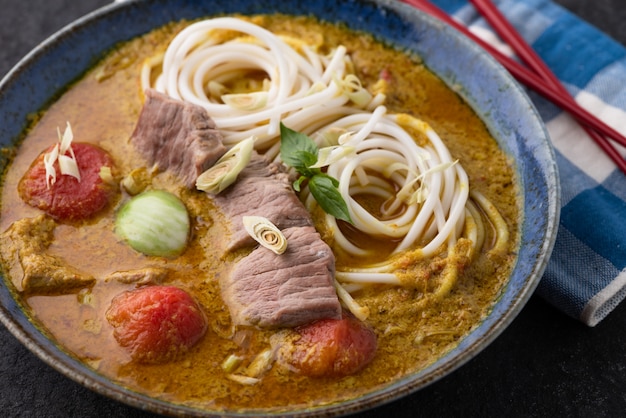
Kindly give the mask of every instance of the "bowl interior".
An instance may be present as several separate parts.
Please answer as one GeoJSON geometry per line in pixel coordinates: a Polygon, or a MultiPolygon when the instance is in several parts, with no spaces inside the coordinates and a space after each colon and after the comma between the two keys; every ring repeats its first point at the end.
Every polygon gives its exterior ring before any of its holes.
{"type": "MultiPolygon", "coordinates": [[[[554,242],[558,220],[559,184],[553,152],[545,129],[530,100],[504,69],[480,49],[454,30],[403,4],[390,0],[319,0],[308,2],[277,0],[196,0],[159,0],[155,1],[133,1],[108,6],[77,21],[56,34],[24,58],[0,83],[0,145],[13,145],[27,122],[28,115],[41,109],[66,85],[78,77],[104,53],[116,44],[174,20],[221,14],[241,13],[250,14],[278,12],[299,15],[314,15],[324,20],[343,22],[353,29],[370,32],[386,42],[421,56],[426,65],[462,96],[485,122],[500,145],[510,157],[522,182],[524,215],[518,261],[508,284],[488,317],[453,350],[426,369],[405,377],[392,384],[353,401],[312,410],[296,411],[291,415],[333,415],[361,410],[408,394],[444,376],[463,364],[483,349],[515,318],[538,284],[554,242]]],[[[8,288],[3,284],[0,288],[0,319],[19,340],[42,359],[66,375],[100,393],[141,408],[169,414],[201,415],[202,412],[162,402],[117,386],[81,364],[47,339],[45,335],[30,322],[8,288]]]]}

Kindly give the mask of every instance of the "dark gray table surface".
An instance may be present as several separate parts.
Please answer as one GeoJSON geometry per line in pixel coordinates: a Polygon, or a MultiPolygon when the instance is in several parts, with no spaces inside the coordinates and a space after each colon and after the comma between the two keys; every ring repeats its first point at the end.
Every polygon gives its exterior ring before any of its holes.
{"type": "MultiPolygon", "coordinates": [[[[626,303],[622,304],[606,319],[593,329],[563,315],[537,296],[533,297],[507,330],[484,351],[457,371],[413,395],[359,415],[363,417],[393,416],[398,417],[556,417],[626,417],[626,303]]],[[[149,417],[153,415],[116,402],[91,391],[60,374],[28,351],[4,327],[0,325],[0,417],[149,417]]],[[[105,4],[107,0],[0,0],[0,77],[7,73],[14,64],[41,41],[69,22],[105,4]]],[[[555,0],[626,45],[626,2],[622,0],[555,0]]]]}

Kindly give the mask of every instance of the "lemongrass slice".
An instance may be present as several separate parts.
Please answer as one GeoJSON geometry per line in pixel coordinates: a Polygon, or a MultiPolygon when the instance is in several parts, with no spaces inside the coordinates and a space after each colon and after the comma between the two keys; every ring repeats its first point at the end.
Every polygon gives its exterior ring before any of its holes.
{"type": "Polygon", "coordinates": [[[70,123],[67,121],[67,126],[62,136],[59,128],[57,128],[58,138],[58,143],[48,152],[44,156],[44,165],[46,173],[46,182],[48,190],[56,181],[56,171],[53,164],[58,161],[60,171],[62,175],[69,175],[75,177],[79,182],[81,178],[75,155],[71,147],[71,144],[73,140],[73,134],[70,123]],[[65,155],[68,151],[70,155],[65,155]]]}
{"type": "Polygon", "coordinates": [[[273,358],[273,353],[271,349],[267,349],[257,355],[254,359],[246,369],[245,371],[245,375],[254,378],[258,378],[271,367],[273,358]]]}
{"type": "Polygon", "coordinates": [[[275,253],[280,254],[284,253],[287,247],[287,240],[279,229],[270,221],[266,218],[258,216],[243,216],[243,222],[244,226],[249,235],[257,241],[262,246],[269,249],[275,253]]]}
{"type": "Polygon", "coordinates": [[[260,382],[260,379],[236,374],[227,374],[226,377],[231,380],[237,383],[250,386],[250,385],[254,385],[260,382]]]}
{"type": "Polygon", "coordinates": [[[47,188],[50,189],[52,185],[54,185],[56,181],[56,171],[54,167],[54,162],[57,160],[59,151],[59,144],[56,144],[52,149],[52,150],[46,153],[43,158],[44,165],[46,173],[46,180],[47,188]]]}
{"type": "Polygon", "coordinates": [[[59,154],[57,158],[58,158],[59,167],[62,175],[69,175],[76,178],[80,182],[81,178],[80,172],[76,161],[74,157],[59,154]]]}
{"type": "Polygon", "coordinates": [[[104,183],[114,186],[116,184],[115,179],[112,172],[111,167],[104,165],[100,168],[99,175],[99,176],[104,183]]]}
{"type": "Polygon", "coordinates": [[[362,85],[360,79],[356,75],[352,74],[347,74],[343,80],[336,79],[335,82],[340,86],[342,93],[346,95],[353,103],[359,107],[364,107],[372,100],[372,96],[362,85]]]}
{"type": "Polygon", "coordinates": [[[213,194],[218,194],[232,184],[236,179],[238,175],[248,163],[251,159],[255,137],[252,136],[238,143],[229,150],[210,168],[204,172],[197,178],[196,183],[197,189],[213,194]]]}
{"type": "Polygon", "coordinates": [[[227,357],[227,358],[222,364],[222,368],[225,372],[230,373],[232,373],[237,370],[243,361],[243,357],[235,355],[236,354],[232,354],[227,357]]]}
{"type": "Polygon", "coordinates": [[[336,162],[345,157],[348,157],[356,153],[355,152],[356,148],[352,146],[342,145],[334,145],[336,146],[331,146],[320,148],[318,152],[318,160],[316,164],[310,166],[309,168],[321,168],[329,165],[336,162]]]}
{"type": "Polygon", "coordinates": [[[66,121],[66,128],[62,136],[59,129],[57,128],[60,146],[58,157],[59,167],[62,175],[69,175],[75,177],[79,182],[81,179],[80,174],[73,149],[71,148],[71,144],[74,138],[70,123],[66,121]],[[69,152],[70,156],[65,154],[69,152]]]}
{"type": "Polygon", "coordinates": [[[256,92],[236,94],[225,94],[221,96],[222,101],[226,104],[236,109],[252,111],[253,110],[257,110],[264,107],[268,100],[268,93],[264,91],[256,92]]]}

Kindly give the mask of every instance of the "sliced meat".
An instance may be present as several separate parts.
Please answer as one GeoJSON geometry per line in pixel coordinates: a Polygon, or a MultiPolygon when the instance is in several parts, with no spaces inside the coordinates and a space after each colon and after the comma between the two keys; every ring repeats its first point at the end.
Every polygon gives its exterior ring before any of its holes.
{"type": "Polygon", "coordinates": [[[150,164],[156,164],[162,169],[171,171],[181,178],[188,188],[195,188],[195,181],[199,175],[214,164],[226,151],[220,132],[215,129],[215,124],[203,107],[174,99],[149,88],[146,92],[146,99],[133,134],[130,140],[140,153],[147,159],[150,164]]]}
{"type": "Polygon", "coordinates": [[[292,182],[283,165],[269,162],[261,155],[254,153],[252,159],[240,174],[238,180],[228,188],[214,198],[215,203],[230,221],[231,225],[231,237],[226,249],[232,251],[247,245],[253,245],[254,241],[243,228],[242,216],[251,215],[265,217],[282,230],[283,229],[298,226],[313,226],[310,215],[292,189],[292,182]]]}
{"type": "Polygon", "coordinates": [[[230,277],[222,279],[222,296],[230,310],[234,325],[251,325],[266,328],[291,327],[308,323],[321,318],[341,318],[341,307],[334,286],[335,259],[331,250],[312,226],[288,228],[282,231],[289,244],[285,253],[278,255],[263,247],[258,247],[236,265],[230,277]]]}
{"type": "Polygon", "coordinates": [[[38,294],[71,293],[94,282],[95,278],[78,270],[60,258],[44,253],[52,241],[56,224],[54,220],[43,214],[34,218],[25,218],[15,222],[2,234],[1,239],[10,244],[4,246],[2,257],[10,269],[14,284],[19,291],[38,294]]]}
{"type": "Polygon", "coordinates": [[[222,297],[229,308],[234,325],[250,325],[265,328],[292,327],[323,318],[341,318],[341,308],[334,286],[335,259],[333,253],[314,228],[311,217],[292,189],[292,180],[282,164],[268,162],[265,158],[255,153],[235,183],[214,198],[214,203],[230,221],[231,235],[226,249],[232,251],[255,243],[244,228],[242,218],[247,215],[265,217],[281,230],[288,242],[286,253],[278,255],[263,247],[258,247],[237,263],[231,275],[222,279],[222,297]]]}

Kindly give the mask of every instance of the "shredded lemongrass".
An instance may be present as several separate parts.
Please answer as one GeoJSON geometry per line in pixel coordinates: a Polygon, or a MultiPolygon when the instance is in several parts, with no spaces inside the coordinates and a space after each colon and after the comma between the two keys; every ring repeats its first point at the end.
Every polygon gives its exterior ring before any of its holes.
{"type": "Polygon", "coordinates": [[[107,166],[102,166],[99,172],[99,176],[104,183],[111,185],[115,185],[115,180],[112,173],[111,167],[107,166]]]}
{"type": "Polygon", "coordinates": [[[358,77],[353,74],[347,74],[344,79],[337,78],[336,77],[334,81],[340,86],[342,93],[346,95],[351,101],[359,107],[365,107],[372,99],[372,95],[362,86],[361,82],[358,77]]]}
{"type": "Polygon", "coordinates": [[[262,91],[260,92],[255,92],[243,94],[224,94],[220,97],[224,103],[236,109],[243,110],[251,111],[260,109],[264,107],[267,102],[268,96],[267,92],[262,91]]]}
{"type": "Polygon", "coordinates": [[[59,144],[55,144],[51,151],[48,152],[44,155],[43,160],[46,173],[46,180],[47,188],[50,189],[52,185],[54,185],[56,181],[56,171],[54,167],[54,163],[58,158],[59,148],[59,144]]]}
{"type": "Polygon", "coordinates": [[[149,174],[145,166],[140,168],[134,169],[127,175],[122,179],[120,183],[126,192],[132,196],[136,195],[144,191],[150,182],[149,178],[149,174]]]}
{"type": "Polygon", "coordinates": [[[222,364],[222,368],[225,372],[230,373],[231,373],[237,370],[243,361],[243,357],[232,354],[226,358],[222,364]]]}
{"type": "Polygon", "coordinates": [[[273,358],[273,353],[271,349],[266,349],[257,355],[250,364],[246,367],[245,371],[245,375],[251,377],[258,378],[266,371],[271,367],[273,358]]]}
{"type": "Polygon", "coordinates": [[[43,160],[44,166],[46,173],[46,185],[49,190],[56,181],[57,177],[56,171],[54,167],[55,162],[58,162],[61,175],[69,175],[80,181],[81,179],[80,173],[74,152],[71,146],[73,139],[73,134],[70,123],[68,121],[63,135],[57,127],[58,142],[52,149],[44,155],[43,160]]]}
{"type": "Polygon", "coordinates": [[[320,148],[318,152],[318,160],[316,164],[310,166],[309,168],[319,168],[324,167],[333,163],[343,158],[349,157],[355,152],[355,148],[350,146],[342,145],[335,145],[337,146],[332,146],[320,148]]]}
{"type": "Polygon", "coordinates": [[[243,385],[254,385],[260,382],[260,380],[261,379],[252,377],[236,374],[227,374],[227,378],[233,381],[243,385]]]}

